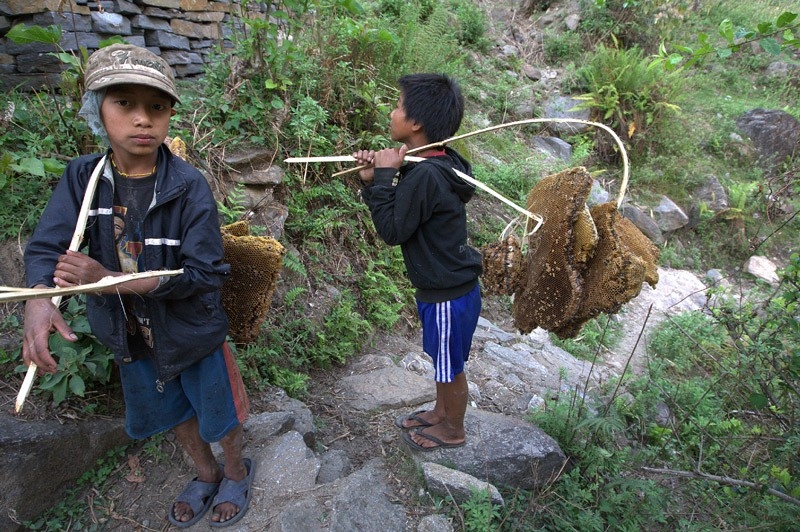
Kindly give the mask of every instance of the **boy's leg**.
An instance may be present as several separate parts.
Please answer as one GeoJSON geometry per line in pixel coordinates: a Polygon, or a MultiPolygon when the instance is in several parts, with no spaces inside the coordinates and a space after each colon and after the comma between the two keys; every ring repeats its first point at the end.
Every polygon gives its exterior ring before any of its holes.
{"type": "MultiPolygon", "coordinates": [[[[464,419],[468,400],[468,387],[465,373],[461,372],[455,376],[452,382],[446,383],[437,382],[437,399],[434,411],[443,410],[442,421],[433,426],[422,429],[423,434],[428,434],[446,443],[458,444],[465,441],[464,419]]],[[[436,443],[413,431],[409,435],[415,443],[423,447],[436,447],[436,443]]]]}
{"type": "MultiPolygon", "coordinates": [[[[197,479],[202,482],[217,483],[221,481],[223,473],[220,469],[209,444],[200,437],[197,418],[194,417],[178,425],[173,429],[180,444],[193,461],[198,472],[197,479]]],[[[187,502],[175,502],[172,511],[176,520],[183,522],[190,521],[195,515],[187,502]]]]}
{"type": "MultiPolygon", "coordinates": [[[[210,466],[216,472],[210,482],[220,482],[224,478],[236,482],[246,479],[248,472],[243,459],[243,423],[249,407],[244,386],[233,356],[226,343],[217,351],[184,371],[180,377],[182,389],[200,415],[175,427],[176,435],[195,461],[200,475],[210,466]],[[224,471],[220,471],[219,466],[207,441],[219,441],[224,454],[224,471]],[[204,417],[203,412],[210,413],[204,417]]],[[[236,504],[229,502],[220,502],[213,507],[212,521],[219,522],[228,521],[239,513],[240,509],[236,504]]],[[[191,518],[191,509],[189,516],[180,519],[185,521],[191,518]]],[[[197,480],[205,480],[201,475],[197,480]]],[[[178,519],[178,509],[174,515],[178,519]]]]}
{"type": "MultiPolygon", "coordinates": [[[[225,436],[219,442],[223,450],[225,461],[224,477],[234,481],[239,481],[243,479],[247,476],[247,469],[243,460],[243,433],[242,426],[238,425],[225,436]]],[[[240,511],[239,507],[229,502],[224,502],[214,506],[211,520],[215,522],[223,522],[231,519],[240,511]]]]}
{"type": "MultiPolygon", "coordinates": [[[[197,417],[175,427],[175,433],[180,443],[193,460],[198,471],[197,479],[204,482],[217,483],[222,480],[223,473],[220,469],[209,444],[201,438],[198,429],[197,417]]],[[[235,481],[242,480],[247,474],[242,455],[243,441],[241,424],[228,433],[220,442],[225,458],[225,465],[224,476],[235,481]]],[[[225,521],[230,519],[239,512],[239,508],[233,504],[226,502],[215,506],[211,521],[225,521]]],[[[188,504],[183,502],[176,502],[173,508],[173,513],[176,519],[184,522],[190,520],[194,515],[188,504]]]]}

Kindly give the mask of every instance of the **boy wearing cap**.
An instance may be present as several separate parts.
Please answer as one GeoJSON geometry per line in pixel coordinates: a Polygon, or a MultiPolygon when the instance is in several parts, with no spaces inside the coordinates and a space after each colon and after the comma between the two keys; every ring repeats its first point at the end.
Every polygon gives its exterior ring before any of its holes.
{"type": "MultiPolygon", "coordinates": [[[[177,96],[171,66],[148,50],[130,45],[113,45],[94,52],[87,61],[85,77],[86,91],[80,113],[110,149],[104,154],[83,155],[70,162],[45,209],[25,252],[26,279],[30,287],[69,287],[134,272],[183,269],[182,275],[134,280],[87,296],[87,314],[94,335],[112,350],[119,365],[126,408],[126,430],[132,438],[145,438],[172,428],[199,472],[176,500],[168,517],[172,524],[179,527],[193,526],[212,506],[211,526],[229,526],[243,517],[249,502],[255,465],[242,456],[242,424],[247,415],[248,401],[236,364],[225,341],[228,325],[219,290],[230,271],[224,261],[216,202],[202,173],[171,153],[164,143],[177,96]],[[95,191],[84,236],[87,253],[67,251],[90,175],[98,164],[103,173],[95,191]],[[224,466],[217,463],[208,442],[219,441],[225,456],[224,466]]],[[[50,334],[56,332],[71,342],[78,339],[49,299],[32,299],[26,303],[22,352],[25,363],[36,363],[40,372],[55,373],[57,366],[47,346],[50,334]]]]}

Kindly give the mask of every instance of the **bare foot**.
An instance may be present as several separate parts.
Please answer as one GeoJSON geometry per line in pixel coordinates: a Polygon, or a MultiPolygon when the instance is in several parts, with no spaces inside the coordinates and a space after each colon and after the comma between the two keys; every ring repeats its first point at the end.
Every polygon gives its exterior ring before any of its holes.
{"type": "MultiPolygon", "coordinates": [[[[195,515],[189,503],[182,501],[178,501],[173,504],[172,513],[176,521],[183,522],[187,522],[193,519],[195,515]]],[[[223,472],[218,468],[216,470],[207,475],[199,474],[196,480],[213,484],[216,484],[220,482],[223,476],[223,472]]],[[[213,494],[201,499],[204,505],[213,494]]]]}
{"type": "MultiPolygon", "coordinates": [[[[239,506],[227,501],[218,504],[214,506],[211,521],[216,522],[224,522],[229,520],[236,516],[240,510],[239,506]]],[[[225,469],[225,477],[230,480],[237,482],[245,478],[248,472],[244,462],[240,462],[238,466],[226,464],[225,469]]]]}

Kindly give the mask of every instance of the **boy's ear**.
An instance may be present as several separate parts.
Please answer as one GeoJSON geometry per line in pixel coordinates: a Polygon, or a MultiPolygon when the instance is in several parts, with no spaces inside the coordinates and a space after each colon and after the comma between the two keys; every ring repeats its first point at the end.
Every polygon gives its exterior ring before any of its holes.
{"type": "Polygon", "coordinates": [[[422,130],[422,124],[416,121],[412,121],[412,125],[411,127],[413,132],[418,132],[422,130]]]}
{"type": "Polygon", "coordinates": [[[171,108],[170,111],[170,115],[171,117],[176,115],[177,113],[177,111],[173,108],[171,108]]]}

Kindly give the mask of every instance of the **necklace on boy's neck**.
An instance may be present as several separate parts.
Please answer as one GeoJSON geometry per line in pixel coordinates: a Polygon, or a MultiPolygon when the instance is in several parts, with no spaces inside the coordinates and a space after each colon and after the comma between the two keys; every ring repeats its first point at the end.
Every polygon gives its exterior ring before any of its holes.
{"type": "Polygon", "coordinates": [[[125,178],[137,178],[146,177],[151,175],[155,173],[157,168],[157,164],[153,166],[153,169],[149,172],[145,173],[133,174],[129,174],[121,171],[117,166],[114,159],[112,154],[111,159],[112,165],[119,175],[125,178]]]}

